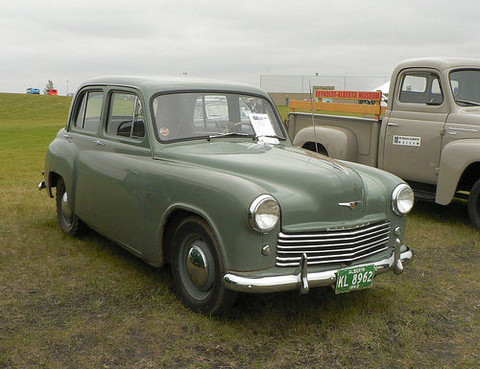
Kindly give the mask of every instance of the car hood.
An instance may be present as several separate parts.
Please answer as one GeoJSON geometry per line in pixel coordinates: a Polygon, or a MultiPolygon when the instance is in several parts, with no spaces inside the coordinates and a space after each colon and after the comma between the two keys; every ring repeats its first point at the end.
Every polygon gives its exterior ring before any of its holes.
{"type": "MultiPolygon", "coordinates": [[[[363,224],[385,219],[386,215],[389,195],[392,185],[375,176],[375,170],[365,173],[360,169],[354,169],[347,165],[316,153],[295,147],[280,145],[272,145],[250,142],[236,142],[223,140],[177,146],[173,145],[158,151],[156,155],[158,159],[175,160],[194,165],[199,165],[213,170],[220,171],[245,178],[255,183],[277,199],[282,210],[282,226],[284,230],[297,232],[322,228],[359,226],[363,224]]],[[[260,194],[252,194],[253,198],[260,194]]]]}

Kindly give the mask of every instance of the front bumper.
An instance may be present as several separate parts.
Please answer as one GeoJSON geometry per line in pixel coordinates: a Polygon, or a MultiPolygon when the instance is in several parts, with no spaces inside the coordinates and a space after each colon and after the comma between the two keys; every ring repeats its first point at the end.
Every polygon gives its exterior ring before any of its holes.
{"type": "MultiPolygon", "coordinates": [[[[275,292],[299,289],[301,293],[307,293],[311,287],[315,287],[335,285],[338,273],[338,269],[334,269],[321,272],[308,273],[307,268],[307,256],[304,254],[296,273],[292,274],[276,276],[257,277],[245,276],[238,273],[228,273],[224,275],[224,282],[227,288],[238,292],[259,293],[275,292]]],[[[401,245],[400,241],[397,239],[395,243],[395,252],[388,258],[375,262],[366,264],[375,266],[375,275],[391,271],[400,275],[403,271],[403,265],[411,261],[414,256],[413,251],[405,245],[401,245]]],[[[362,266],[363,264],[357,265],[362,266]]]]}

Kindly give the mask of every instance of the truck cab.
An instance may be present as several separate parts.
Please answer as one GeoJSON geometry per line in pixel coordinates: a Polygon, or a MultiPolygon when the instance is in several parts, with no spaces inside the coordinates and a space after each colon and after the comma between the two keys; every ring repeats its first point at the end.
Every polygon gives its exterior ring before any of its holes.
{"type": "Polygon", "coordinates": [[[328,156],[374,166],[397,175],[407,181],[414,189],[417,198],[436,202],[441,205],[447,205],[456,197],[468,199],[468,211],[473,224],[480,229],[480,60],[445,58],[423,58],[403,61],[394,69],[391,80],[388,105],[383,120],[377,119],[340,116],[324,116],[316,113],[313,120],[316,126],[312,129],[312,116],[301,117],[301,113],[289,113],[289,133],[294,135],[294,144],[307,148],[322,149],[328,156]]]}
{"type": "Polygon", "coordinates": [[[417,197],[431,199],[442,205],[448,205],[454,196],[467,197],[480,177],[480,61],[460,59],[435,58],[408,60],[400,64],[393,72],[388,107],[381,126],[378,161],[378,167],[398,175],[411,183],[416,189],[417,197]]]}

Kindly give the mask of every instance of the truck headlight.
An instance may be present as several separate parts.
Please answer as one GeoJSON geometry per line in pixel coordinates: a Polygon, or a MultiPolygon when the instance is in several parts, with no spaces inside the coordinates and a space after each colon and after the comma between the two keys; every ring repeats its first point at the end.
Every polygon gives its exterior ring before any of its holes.
{"type": "Polygon", "coordinates": [[[262,233],[267,233],[274,228],[277,224],[280,218],[280,207],[278,203],[272,196],[268,195],[260,195],[254,200],[250,206],[248,216],[250,225],[253,229],[258,231],[262,233]]]}
{"type": "Polygon", "coordinates": [[[408,185],[404,184],[401,184],[396,187],[392,193],[392,208],[394,212],[398,215],[404,215],[408,214],[411,210],[413,206],[414,202],[414,194],[412,189],[408,185]]]}

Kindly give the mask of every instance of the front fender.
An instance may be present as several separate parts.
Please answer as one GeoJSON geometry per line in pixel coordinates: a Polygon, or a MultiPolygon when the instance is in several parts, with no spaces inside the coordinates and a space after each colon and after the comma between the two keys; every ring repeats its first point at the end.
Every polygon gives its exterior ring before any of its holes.
{"type": "Polygon", "coordinates": [[[480,161],[480,139],[463,139],[448,143],[442,150],[435,202],[442,205],[446,205],[450,203],[454,196],[457,188],[458,183],[465,169],[471,164],[480,161]]]}
{"type": "MultiPolygon", "coordinates": [[[[273,266],[275,262],[274,255],[264,256],[261,252],[263,246],[267,243],[273,244],[279,231],[279,226],[267,235],[263,235],[251,228],[248,224],[248,210],[252,201],[259,195],[268,192],[260,186],[246,179],[225,172],[213,171],[206,168],[159,160],[145,181],[148,200],[145,205],[145,219],[146,231],[145,235],[147,244],[162,245],[163,225],[167,224],[167,219],[172,212],[179,209],[201,216],[210,226],[218,241],[222,258],[226,268],[239,271],[258,270],[273,266]]],[[[160,246],[160,254],[156,248],[149,248],[148,255],[143,256],[153,264],[159,265],[163,263],[161,259],[162,252],[160,246]]]]}
{"type": "Polygon", "coordinates": [[[312,127],[307,127],[299,131],[292,144],[302,147],[309,142],[316,142],[324,147],[327,151],[329,157],[350,161],[357,161],[358,146],[356,137],[352,131],[341,127],[327,126],[316,126],[314,131],[313,125],[312,127]]]}

